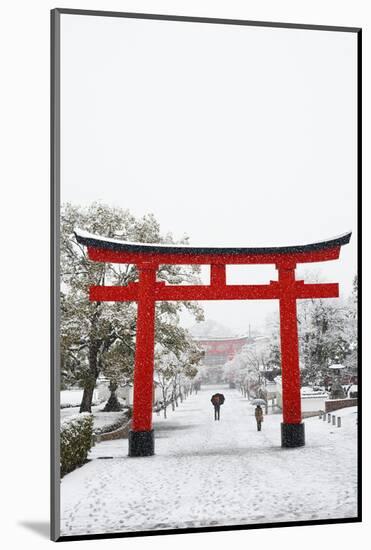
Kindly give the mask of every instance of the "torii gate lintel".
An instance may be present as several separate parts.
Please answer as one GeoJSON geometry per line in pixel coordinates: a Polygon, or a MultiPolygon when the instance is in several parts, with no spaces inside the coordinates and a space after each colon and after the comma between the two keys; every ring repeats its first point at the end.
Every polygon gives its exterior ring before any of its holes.
{"type": "Polygon", "coordinates": [[[304,427],[302,422],[301,407],[298,334],[297,327],[297,299],[339,297],[338,283],[322,283],[308,284],[295,278],[295,270],[298,263],[303,263],[334,260],[339,257],[341,246],[349,242],[351,233],[325,241],[307,245],[284,247],[250,248],[193,247],[178,245],[164,245],[126,242],[103,238],[80,231],[75,231],[76,238],[79,243],[87,246],[89,258],[94,261],[115,263],[136,264],[139,274],[139,280],[124,286],[92,286],[89,290],[91,301],[136,301],[138,305],[134,381],[134,397],[132,427],[129,436],[129,456],[148,456],[154,454],[154,433],[152,427],[152,404],[154,357],[155,301],[279,299],[283,406],[283,421],[281,425],[281,443],[283,447],[297,447],[305,444],[304,427]],[[210,285],[169,285],[155,279],[158,267],[165,264],[210,264],[210,285]],[[268,284],[248,285],[227,285],[226,266],[230,264],[274,264],[278,272],[278,280],[268,284]]]}

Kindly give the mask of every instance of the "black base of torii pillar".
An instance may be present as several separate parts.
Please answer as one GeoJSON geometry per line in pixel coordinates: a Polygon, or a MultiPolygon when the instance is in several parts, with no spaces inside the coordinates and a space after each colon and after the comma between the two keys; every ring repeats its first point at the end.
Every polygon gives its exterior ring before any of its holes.
{"type": "Polygon", "coordinates": [[[297,424],[281,423],[281,446],[287,448],[305,446],[305,432],[304,423],[297,424]]]}
{"type": "Polygon", "coordinates": [[[155,442],[154,433],[153,429],[146,431],[138,431],[130,430],[128,438],[128,455],[131,457],[136,457],[149,456],[154,455],[155,442]]]}

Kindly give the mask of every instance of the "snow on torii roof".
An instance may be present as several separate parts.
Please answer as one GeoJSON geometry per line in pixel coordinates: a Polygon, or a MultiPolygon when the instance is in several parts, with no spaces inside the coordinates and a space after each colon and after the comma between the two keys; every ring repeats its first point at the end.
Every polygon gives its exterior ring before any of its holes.
{"type": "Polygon", "coordinates": [[[76,228],[74,232],[78,242],[88,247],[102,249],[106,249],[118,252],[124,252],[158,254],[198,254],[202,255],[239,254],[259,255],[266,254],[295,254],[336,248],[349,243],[351,236],[351,232],[346,233],[326,240],[309,244],[299,245],[260,247],[234,247],[216,246],[208,247],[183,244],[146,243],[138,242],[131,242],[98,236],[76,228]]]}

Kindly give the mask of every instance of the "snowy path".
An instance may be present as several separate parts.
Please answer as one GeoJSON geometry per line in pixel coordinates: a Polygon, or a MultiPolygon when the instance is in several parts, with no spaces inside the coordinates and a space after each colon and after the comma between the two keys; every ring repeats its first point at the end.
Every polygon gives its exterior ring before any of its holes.
{"type": "Polygon", "coordinates": [[[91,462],[63,478],[61,490],[61,527],[63,535],[235,524],[244,524],[356,516],[356,414],[353,409],[344,412],[343,427],[339,429],[315,418],[306,419],[306,447],[296,449],[281,449],[280,444],[280,415],[268,415],[265,419],[262,432],[257,432],[253,413],[254,409],[237,391],[218,387],[226,395],[226,401],[221,410],[221,422],[214,422],[210,398],[217,388],[206,387],[196,395],[191,396],[164,420],[154,414],[154,426],[156,434],[156,455],[152,457],[127,458],[127,440],[106,441],[96,445],[91,452],[91,462]]]}

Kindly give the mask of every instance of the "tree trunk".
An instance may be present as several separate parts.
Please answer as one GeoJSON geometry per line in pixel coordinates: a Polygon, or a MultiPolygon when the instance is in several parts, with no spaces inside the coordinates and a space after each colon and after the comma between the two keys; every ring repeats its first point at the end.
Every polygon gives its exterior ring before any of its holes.
{"type": "Polygon", "coordinates": [[[95,388],[95,383],[94,385],[90,385],[86,384],[83,391],[83,395],[81,403],[79,413],[86,412],[91,412],[91,408],[92,404],[94,390],[95,388]]]}
{"type": "Polygon", "coordinates": [[[165,388],[162,388],[162,399],[163,405],[164,417],[166,420],[167,416],[167,388],[165,391],[165,388]]]}
{"type": "Polygon", "coordinates": [[[178,402],[176,389],[177,388],[173,389],[173,399],[175,403],[175,406],[178,407],[178,402]]]}
{"type": "Polygon", "coordinates": [[[95,342],[91,342],[89,348],[89,373],[85,381],[84,385],[84,389],[83,396],[80,407],[80,413],[85,412],[90,412],[91,414],[91,409],[94,391],[99,373],[98,364],[98,356],[99,344],[95,342]]]}

